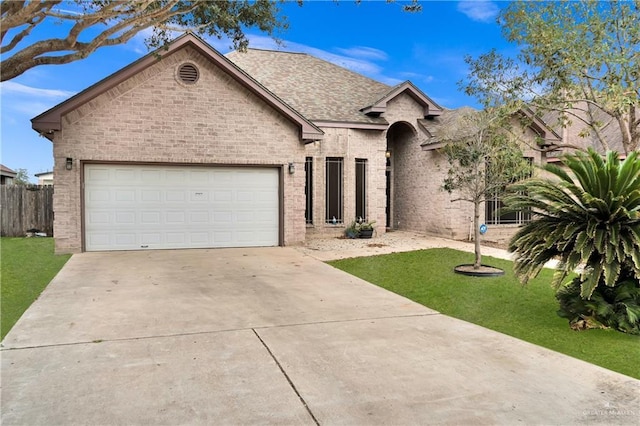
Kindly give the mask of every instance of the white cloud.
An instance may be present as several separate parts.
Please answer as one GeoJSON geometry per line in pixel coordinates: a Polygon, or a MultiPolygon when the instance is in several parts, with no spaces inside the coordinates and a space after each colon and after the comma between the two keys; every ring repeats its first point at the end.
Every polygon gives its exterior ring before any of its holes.
{"type": "MultiPolygon", "coordinates": [[[[23,114],[31,118],[32,118],[48,110],[58,103],[49,103],[34,101],[20,101],[18,102],[10,102],[10,109],[18,113],[23,114]]],[[[6,101],[2,103],[6,105],[6,101]]]]}
{"type": "Polygon", "coordinates": [[[420,81],[424,83],[431,83],[435,81],[435,77],[432,75],[428,75],[422,74],[415,72],[403,72],[399,74],[407,80],[410,80],[415,82],[420,81]]]}
{"type": "MultiPolygon", "coordinates": [[[[267,36],[246,34],[249,41],[249,47],[251,48],[269,50],[275,50],[298,51],[293,49],[284,47],[290,43],[284,41],[280,45],[274,38],[267,36]]],[[[233,45],[228,38],[219,39],[215,38],[212,40],[220,46],[226,45],[226,50],[229,50],[229,46],[233,45]]],[[[206,42],[212,42],[211,37],[206,42]]]]}
{"type": "Polygon", "coordinates": [[[350,48],[339,48],[335,50],[346,56],[364,59],[385,61],[388,60],[388,56],[386,52],[374,48],[362,46],[358,46],[350,48]]]}
{"type": "MultiPolygon", "coordinates": [[[[364,46],[358,46],[346,48],[334,48],[337,53],[286,40],[277,41],[269,36],[250,34],[246,34],[249,41],[249,48],[258,49],[305,53],[375,79],[389,85],[394,85],[402,81],[395,78],[382,75],[383,69],[376,61],[387,61],[389,57],[387,53],[381,50],[364,46]]],[[[220,38],[209,36],[202,38],[215,49],[224,54],[232,50],[232,42],[226,37],[220,38]]],[[[143,46],[142,41],[149,33],[137,37],[139,46],[143,46]]]]}
{"type": "Polygon", "coordinates": [[[379,76],[383,71],[382,67],[372,61],[364,59],[331,53],[320,49],[312,48],[308,48],[307,53],[319,58],[343,67],[355,72],[372,77],[373,76],[379,76]]]}
{"type": "Polygon", "coordinates": [[[28,86],[10,81],[5,81],[0,84],[0,90],[3,95],[8,94],[16,94],[52,99],[58,98],[62,99],[67,98],[75,94],[75,92],[55,89],[41,89],[28,86]]]}
{"type": "MultiPolygon", "coordinates": [[[[145,43],[146,39],[147,39],[153,35],[153,28],[145,28],[137,33],[124,45],[127,49],[132,51],[139,55],[143,56],[151,52],[153,49],[150,50],[145,43]]],[[[168,34],[169,41],[176,38],[183,34],[182,32],[174,31],[169,31],[168,34]]]]}
{"type": "Polygon", "coordinates": [[[146,47],[145,42],[146,38],[152,34],[152,28],[147,28],[138,32],[125,46],[127,49],[131,50],[136,53],[142,55],[146,55],[150,50],[146,47]]]}
{"type": "Polygon", "coordinates": [[[494,2],[482,0],[475,1],[471,0],[465,0],[458,3],[457,10],[476,22],[493,23],[499,12],[499,8],[494,2]]]}
{"type": "Polygon", "coordinates": [[[0,84],[0,91],[4,115],[4,119],[10,119],[22,122],[24,118],[17,118],[10,115],[13,113],[19,116],[25,115],[30,118],[47,110],[64,100],[74,95],[75,92],[65,90],[53,89],[45,89],[33,87],[11,81],[5,81],[0,84]]]}
{"type": "MultiPolygon", "coordinates": [[[[302,53],[308,54],[364,75],[391,86],[398,84],[404,80],[384,75],[384,68],[375,62],[388,61],[389,55],[385,52],[375,48],[365,46],[339,47],[334,48],[335,53],[327,50],[320,49],[307,45],[285,40],[277,41],[269,36],[250,34],[246,34],[249,41],[249,47],[255,49],[273,50],[302,53]]],[[[232,41],[226,37],[219,38],[206,35],[203,40],[224,55],[232,50],[232,41]]],[[[141,53],[147,53],[143,40],[151,34],[151,29],[141,31],[129,44],[129,48],[141,53]]]]}
{"type": "Polygon", "coordinates": [[[384,52],[377,49],[361,46],[350,48],[334,48],[340,54],[302,44],[284,40],[280,44],[270,37],[257,35],[248,35],[250,48],[305,53],[367,76],[387,84],[397,84],[400,80],[383,75],[383,68],[374,62],[376,60],[388,60],[388,55],[384,52]]]}

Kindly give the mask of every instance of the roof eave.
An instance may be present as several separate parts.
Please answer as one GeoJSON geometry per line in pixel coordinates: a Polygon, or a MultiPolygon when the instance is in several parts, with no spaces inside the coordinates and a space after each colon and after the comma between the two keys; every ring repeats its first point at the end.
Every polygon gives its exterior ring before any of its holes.
{"type": "Polygon", "coordinates": [[[263,86],[204,41],[192,33],[188,32],[174,40],[165,48],[161,48],[147,55],[100,81],[74,96],[32,119],[32,128],[52,141],[53,133],[62,129],[62,116],[86,103],[154,64],[163,57],[169,56],[189,44],[230,75],[238,82],[300,127],[300,139],[304,141],[311,139],[316,140],[321,139],[324,133],[310,121],[263,86]]]}
{"type": "Polygon", "coordinates": [[[447,144],[444,142],[434,142],[430,143],[425,143],[421,144],[421,147],[423,151],[432,151],[437,150],[442,148],[447,144]]]}
{"type": "Polygon", "coordinates": [[[545,140],[552,141],[550,142],[562,140],[561,136],[554,130],[528,107],[524,107],[519,111],[531,120],[531,127],[532,127],[542,134],[545,140]]]}
{"type": "Polygon", "coordinates": [[[325,133],[320,130],[316,130],[315,128],[303,128],[302,131],[302,140],[306,143],[308,143],[318,141],[323,139],[324,138],[324,134],[325,133]]]}
{"type": "Polygon", "coordinates": [[[380,114],[386,112],[387,104],[388,102],[400,94],[406,92],[419,103],[424,107],[424,117],[435,117],[442,114],[443,108],[441,107],[425,94],[412,83],[409,80],[392,88],[381,98],[372,104],[361,109],[362,112],[366,114],[380,114]]]}
{"type": "Polygon", "coordinates": [[[378,130],[383,131],[388,129],[389,125],[388,123],[370,123],[360,122],[338,121],[326,121],[314,120],[314,124],[319,127],[330,128],[348,128],[352,129],[373,130],[378,130]]]}
{"type": "Polygon", "coordinates": [[[360,110],[360,111],[366,115],[371,115],[369,114],[378,115],[385,112],[386,110],[386,105],[384,106],[379,106],[373,105],[364,108],[360,110]]]}

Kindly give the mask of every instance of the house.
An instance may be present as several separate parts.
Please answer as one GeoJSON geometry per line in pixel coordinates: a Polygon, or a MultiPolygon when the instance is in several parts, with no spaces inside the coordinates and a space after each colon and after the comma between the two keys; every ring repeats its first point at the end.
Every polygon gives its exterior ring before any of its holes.
{"type": "Polygon", "coordinates": [[[34,176],[38,178],[38,185],[53,185],[53,171],[45,171],[47,172],[43,172],[35,174],[34,176]]]}
{"type": "Polygon", "coordinates": [[[12,185],[17,175],[17,172],[1,164],[0,165],[0,185],[12,185]]]}
{"type": "MultiPolygon", "coordinates": [[[[55,209],[56,252],[179,248],[270,246],[302,244],[306,239],[341,235],[348,224],[358,216],[376,222],[376,232],[383,233],[388,229],[409,229],[455,238],[466,238],[469,233],[470,208],[439,189],[444,175],[442,155],[426,146],[441,116],[447,111],[409,81],[391,87],[307,54],[255,50],[223,56],[199,38],[187,32],[167,47],[144,57],[31,120],[34,130],[53,141],[56,180],[55,209]]],[[[530,138],[550,138],[548,128],[525,128],[530,138]]]]}
{"type": "MultiPolygon", "coordinates": [[[[547,161],[552,163],[559,162],[559,158],[562,154],[573,152],[577,149],[585,150],[590,148],[604,155],[607,150],[616,151],[624,158],[625,149],[623,141],[623,136],[620,125],[616,119],[597,106],[593,105],[589,106],[584,102],[577,102],[563,114],[557,111],[549,111],[542,115],[541,119],[562,136],[559,143],[568,145],[566,147],[547,153],[547,161]],[[598,123],[601,138],[606,142],[607,146],[605,147],[593,130],[585,123],[589,122],[598,123]],[[568,124],[562,125],[567,120],[568,124]]],[[[635,124],[640,123],[640,111],[635,111],[635,124]]]]}

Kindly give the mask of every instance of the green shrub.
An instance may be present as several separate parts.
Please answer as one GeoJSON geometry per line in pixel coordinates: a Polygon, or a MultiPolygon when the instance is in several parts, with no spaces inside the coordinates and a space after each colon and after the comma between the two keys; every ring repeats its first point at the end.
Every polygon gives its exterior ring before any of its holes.
{"type": "Polygon", "coordinates": [[[633,278],[631,273],[623,273],[620,280],[616,286],[610,287],[603,285],[599,285],[592,294],[590,299],[585,299],[580,295],[581,289],[580,277],[577,277],[565,285],[559,288],[556,297],[560,304],[558,315],[569,320],[571,327],[578,330],[590,328],[612,328],[626,333],[640,335],[640,284],[633,278]]]}
{"type": "Polygon", "coordinates": [[[561,315],[566,317],[574,324],[591,322],[631,333],[638,330],[638,287],[640,280],[640,152],[631,152],[623,162],[615,152],[608,152],[605,158],[591,149],[586,153],[579,152],[562,158],[563,167],[549,164],[543,168],[556,179],[531,179],[513,187],[517,192],[506,200],[510,209],[526,209],[533,212],[533,220],[521,228],[510,241],[509,250],[516,253],[514,271],[523,283],[536,276],[547,262],[553,259],[560,260],[553,282],[559,290],[558,299],[561,304],[561,315]],[[567,275],[580,267],[583,271],[568,286],[561,286],[567,275]]]}

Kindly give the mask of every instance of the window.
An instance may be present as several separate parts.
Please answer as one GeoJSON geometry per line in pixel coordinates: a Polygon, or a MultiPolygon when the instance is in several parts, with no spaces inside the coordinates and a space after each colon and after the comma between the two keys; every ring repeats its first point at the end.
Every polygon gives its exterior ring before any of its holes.
{"type": "Polygon", "coordinates": [[[313,157],[306,157],[305,162],[305,196],[306,200],[305,207],[305,218],[306,224],[313,224],[313,157]]]}
{"type": "Polygon", "coordinates": [[[326,157],[326,212],[325,221],[332,224],[343,223],[343,159],[334,157],[326,157]]]}
{"type": "Polygon", "coordinates": [[[486,201],[486,223],[491,225],[510,224],[523,224],[529,222],[531,219],[531,211],[527,210],[523,210],[514,212],[502,213],[499,211],[504,207],[504,203],[501,200],[501,193],[497,192],[492,197],[486,201]]]}
{"type": "MultiPolygon", "coordinates": [[[[510,224],[518,224],[516,225],[527,223],[531,220],[531,210],[519,210],[521,211],[502,213],[501,210],[505,207],[502,199],[504,195],[504,188],[496,191],[485,201],[485,217],[486,223],[491,225],[510,224]]],[[[526,158],[532,164],[532,158],[526,158]]]]}
{"type": "Polygon", "coordinates": [[[366,171],[367,159],[355,159],[355,186],[356,184],[355,193],[356,201],[355,210],[356,218],[361,218],[365,221],[367,217],[366,206],[366,171]]]}

